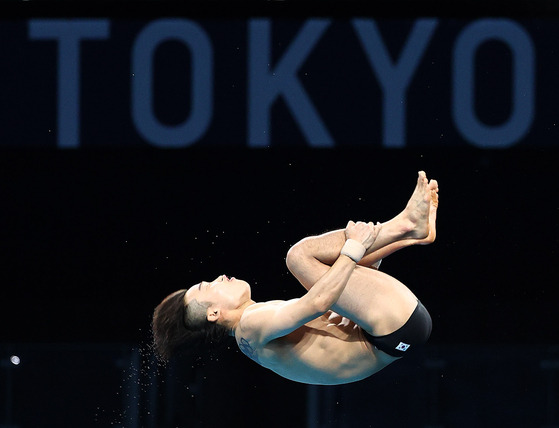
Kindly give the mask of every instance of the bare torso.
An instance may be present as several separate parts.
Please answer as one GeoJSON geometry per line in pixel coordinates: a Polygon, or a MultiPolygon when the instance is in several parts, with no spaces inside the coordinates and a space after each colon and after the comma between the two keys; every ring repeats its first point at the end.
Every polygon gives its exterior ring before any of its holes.
{"type": "Polygon", "coordinates": [[[357,381],[365,378],[377,372],[397,359],[375,349],[364,337],[360,327],[348,319],[330,311],[285,336],[276,339],[262,346],[258,346],[255,341],[239,336],[235,337],[240,349],[248,356],[261,365],[290,380],[311,384],[332,385],[357,381]]]}

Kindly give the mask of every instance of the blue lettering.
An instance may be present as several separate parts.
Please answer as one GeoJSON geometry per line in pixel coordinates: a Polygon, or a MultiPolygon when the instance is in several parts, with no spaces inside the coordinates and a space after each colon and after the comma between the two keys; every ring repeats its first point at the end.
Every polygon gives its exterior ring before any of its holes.
{"type": "Polygon", "coordinates": [[[405,129],[406,125],[406,92],[412,77],[422,57],[438,23],[437,19],[421,19],[416,22],[405,45],[398,61],[394,63],[385,47],[378,29],[374,21],[365,19],[354,19],[353,24],[360,41],[383,92],[383,117],[382,124],[383,134],[382,143],[384,147],[395,148],[405,147],[406,141],[405,129]]]}
{"type": "Polygon", "coordinates": [[[132,58],[132,115],[134,123],[140,135],[153,145],[164,148],[176,148],[188,146],[203,136],[209,127],[213,112],[213,50],[209,38],[200,26],[190,21],[183,19],[163,19],[151,23],[144,28],[137,38],[133,47],[132,58]],[[177,40],[185,44],[191,50],[192,64],[192,78],[191,115],[182,124],[171,126],[163,124],[155,117],[153,106],[153,59],[155,51],[160,44],[169,40],[177,40]]]}
{"type": "Polygon", "coordinates": [[[80,143],[80,40],[94,40],[105,39],[109,37],[109,21],[103,19],[91,20],[83,19],[61,20],[56,19],[50,20],[35,19],[29,21],[29,38],[36,40],[58,40],[59,53],[58,58],[58,125],[57,144],[59,148],[78,148],[80,143]]]}
{"type": "Polygon", "coordinates": [[[518,142],[530,129],[534,116],[534,69],[535,65],[533,44],[527,32],[519,25],[513,21],[502,19],[485,19],[473,23],[466,27],[457,39],[454,51],[452,76],[453,88],[453,117],[457,127],[465,139],[477,146],[483,148],[506,148],[518,142]],[[475,83],[474,79],[475,55],[476,51],[481,44],[492,39],[499,40],[506,44],[511,51],[513,67],[512,74],[513,90],[511,115],[506,123],[496,126],[488,126],[479,121],[474,110],[475,83]]]}
{"type": "Polygon", "coordinates": [[[270,144],[270,112],[273,102],[282,95],[309,144],[314,147],[330,147],[334,145],[333,140],[296,75],[297,71],[314,47],[326,29],[330,25],[330,21],[325,19],[313,19],[306,22],[304,26],[276,66],[272,69],[270,56],[271,44],[270,38],[271,30],[271,21],[267,19],[256,19],[249,22],[248,95],[248,143],[250,147],[264,147],[270,144]]]}

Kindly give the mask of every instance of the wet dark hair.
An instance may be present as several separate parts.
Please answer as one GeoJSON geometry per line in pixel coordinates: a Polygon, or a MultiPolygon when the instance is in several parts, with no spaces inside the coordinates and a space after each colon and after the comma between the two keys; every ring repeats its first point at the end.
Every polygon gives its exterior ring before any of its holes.
{"type": "Polygon", "coordinates": [[[229,330],[216,322],[207,321],[206,312],[209,303],[199,302],[195,299],[187,306],[184,302],[185,290],[179,290],[166,297],[154,310],[152,322],[153,347],[160,360],[167,361],[176,354],[185,351],[194,351],[202,345],[220,345],[229,335],[229,330]]]}

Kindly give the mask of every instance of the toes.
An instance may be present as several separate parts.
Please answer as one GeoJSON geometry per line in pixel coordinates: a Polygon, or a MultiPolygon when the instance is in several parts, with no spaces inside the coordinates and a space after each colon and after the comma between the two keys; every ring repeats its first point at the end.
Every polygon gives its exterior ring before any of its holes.
{"type": "Polygon", "coordinates": [[[419,171],[418,174],[418,184],[422,185],[426,185],[428,182],[426,174],[424,171],[419,171]]]}
{"type": "Polygon", "coordinates": [[[438,189],[435,189],[431,190],[431,202],[432,208],[437,208],[439,199],[438,196],[438,189]]]}
{"type": "Polygon", "coordinates": [[[429,182],[429,188],[432,190],[438,191],[438,184],[437,180],[433,179],[432,178],[429,182]]]}

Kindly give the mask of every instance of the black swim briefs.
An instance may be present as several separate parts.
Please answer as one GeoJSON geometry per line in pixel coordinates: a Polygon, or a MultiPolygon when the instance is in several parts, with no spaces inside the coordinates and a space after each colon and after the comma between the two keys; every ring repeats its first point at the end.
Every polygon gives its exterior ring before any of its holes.
{"type": "Polygon", "coordinates": [[[431,333],[432,327],[432,321],[428,312],[422,303],[419,300],[416,308],[406,323],[400,328],[392,333],[382,336],[372,336],[363,330],[364,337],[374,346],[378,349],[392,356],[398,357],[402,357],[413,348],[426,343],[431,333]]]}

